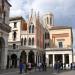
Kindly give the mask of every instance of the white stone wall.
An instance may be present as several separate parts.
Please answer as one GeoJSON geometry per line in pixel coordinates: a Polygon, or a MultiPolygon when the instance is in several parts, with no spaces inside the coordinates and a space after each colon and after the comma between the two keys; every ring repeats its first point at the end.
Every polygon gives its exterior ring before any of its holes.
{"type": "Polygon", "coordinates": [[[13,21],[10,21],[9,27],[10,25],[11,29],[11,32],[9,34],[8,42],[13,42],[13,31],[16,31],[17,35],[16,36],[16,40],[14,41],[20,41],[21,29],[21,20],[17,20],[13,21]],[[15,29],[14,26],[14,22],[17,22],[17,27],[15,29]]]}
{"type": "Polygon", "coordinates": [[[75,52],[73,55],[73,60],[75,63],[75,52]]]}
{"type": "Polygon", "coordinates": [[[5,14],[5,22],[8,26],[9,24],[9,14],[10,8],[8,4],[7,3],[6,1],[5,3],[5,8],[4,6],[5,14]]]}

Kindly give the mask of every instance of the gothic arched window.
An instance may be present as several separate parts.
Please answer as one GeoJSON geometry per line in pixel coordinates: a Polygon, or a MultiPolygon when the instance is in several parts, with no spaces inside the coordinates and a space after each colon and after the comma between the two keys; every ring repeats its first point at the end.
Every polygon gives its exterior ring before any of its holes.
{"type": "Polygon", "coordinates": [[[23,38],[21,38],[21,46],[23,46],[23,38]]]}
{"type": "Polygon", "coordinates": [[[31,45],[31,38],[29,38],[29,43],[27,44],[31,45]]]}
{"type": "Polygon", "coordinates": [[[24,45],[26,45],[26,37],[24,40],[24,45]]]}
{"type": "Polygon", "coordinates": [[[50,19],[50,25],[52,25],[52,16],[50,19]]]}
{"type": "Polygon", "coordinates": [[[49,21],[47,16],[47,24],[49,24],[49,21]]]}
{"type": "Polygon", "coordinates": [[[32,29],[31,28],[31,24],[29,27],[29,32],[30,34],[32,29]]]}
{"type": "Polygon", "coordinates": [[[32,33],[34,33],[34,24],[32,27],[32,33]]]}
{"type": "Polygon", "coordinates": [[[32,38],[32,45],[34,45],[34,38],[32,38]]]}

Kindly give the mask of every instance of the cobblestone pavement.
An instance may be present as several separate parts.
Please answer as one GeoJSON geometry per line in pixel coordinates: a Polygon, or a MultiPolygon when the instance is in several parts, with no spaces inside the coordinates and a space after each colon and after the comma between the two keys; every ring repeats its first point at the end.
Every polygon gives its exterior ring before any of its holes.
{"type": "Polygon", "coordinates": [[[63,71],[58,72],[60,73],[54,72],[51,70],[50,69],[46,71],[41,71],[41,72],[33,70],[30,72],[25,73],[21,74],[19,74],[19,71],[14,69],[15,70],[12,70],[8,72],[1,73],[0,75],[75,75],[75,70],[69,71],[71,70],[63,71]]]}

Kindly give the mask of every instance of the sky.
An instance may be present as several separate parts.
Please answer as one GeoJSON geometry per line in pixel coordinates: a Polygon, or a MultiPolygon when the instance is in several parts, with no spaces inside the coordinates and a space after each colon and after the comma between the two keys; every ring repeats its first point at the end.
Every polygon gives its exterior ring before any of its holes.
{"type": "Polygon", "coordinates": [[[41,14],[46,12],[49,11],[52,13],[53,13],[54,17],[54,23],[55,25],[59,25],[72,26],[73,30],[73,40],[74,40],[73,44],[74,42],[73,47],[75,50],[75,39],[74,41],[75,35],[75,24],[74,26],[75,22],[75,0],[8,0],[12,6],[10,10],[10,17],[17,16],[24,16],[22,17],[27,18],[28,15],[30,10],[33,9],[36,11],[39,11],[41,16],[41,14]]]}

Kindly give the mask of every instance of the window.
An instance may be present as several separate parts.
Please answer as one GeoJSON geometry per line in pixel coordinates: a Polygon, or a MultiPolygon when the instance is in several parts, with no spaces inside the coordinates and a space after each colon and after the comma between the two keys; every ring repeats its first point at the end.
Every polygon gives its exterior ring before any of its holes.
{"type": "Polygon", "coordinates": [[[21,38],[21,46],[23,46],[23,38],[21,38]]]}
{"type": "Polygon", "coordinates": [[[47,24],[49,24],[49,21],[47,16],[47,24]]]}
{"type": "Polygon", "coordinates": [[[16,38],[16,31],[14,31],[13,34],[13,40],[17,39],[16,38]]]}
{"type": "Polygon", "coordinates": [[[50,19],[50,25],[52,25],[52,16],[50,19]]]}
{"type": "Polygon", "coordinates": [[[63,42],[59,42],[59,48],[63,48],[63,42]]]}
{"type": "Polygon", "coordinates": [[[31,24],[29,27],[29,33],[31,33],[31,24]]]}
{"type": "Polygon", "coordinates": [[[24,40],[24,45],[26,45],[26,37],[24,40]]]}
{"type": "Polygon", "coordinates": [[[13,44],[13,49],[16,49],[16,44],[13,44]]]}
{"type": "Polygon", "coordinates": [[[34,33],[34,24],[32,27],[32,33],[34,33]]]}
{"type": "Polygon", "coordinates": [[[49,39],[49,33],[45,33],[45,39],[49,39]]]}
{"type": "Polygon", "coordinates": [[[27,44],[31,45],[31,38],[29,38],[29,43],[27,44]]]}
{"type": "Polygon", "coordinates": [[[32,38],[32,45],[34,45],[34,38],[32,38]]]}
{"type": "Polygon", "coordinates": [[[14,28],[18,27],[17,26],[17,22],[14,22],[14,28]]]}

